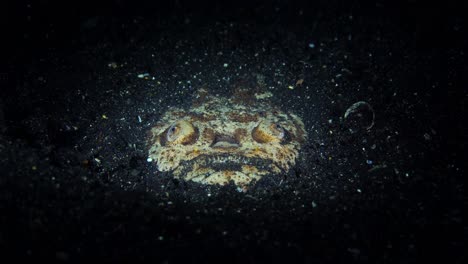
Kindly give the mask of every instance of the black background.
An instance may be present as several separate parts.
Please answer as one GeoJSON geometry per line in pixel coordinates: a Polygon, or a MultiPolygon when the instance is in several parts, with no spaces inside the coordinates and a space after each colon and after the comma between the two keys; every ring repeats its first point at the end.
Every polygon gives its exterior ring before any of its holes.
{"type": "Polygon", "coordinates": [[[1,3],[0,126],[0,242],[1,256],[30,259],[42,258],[63,261],[106,260],[116,261],[201,262],[212,260],[227,262],[320,262],[416,263],[435,259],[448,263],[465,263],[467,233],[464,211],[467,205],[463,176],[465,169],[467,78],[466,53],[467,35],[464,6],[458,2],[396,1],[333,1],[238,1],[227,3],[220,1],[94,1],[10,1],[1,3]],[[202,186],[181,181],[156,171],[156,167],[146,161],[145,134],[170,105],[185,105],[195,89],[203,85],[221,94],[234,87],[239,79],[252,78],[252,71],[263,76],[281,108],[288,108],[302,116],[309,131],[309,142],[303,149],[303,160],[290,174],[267,179],[245,194],[237,192],[233,186],[202,186]],[[376,115],[374,129],[365,131],[363,120],[345,121],[342,115],[351,104],[363,100],[372,105],[376,115]],[[156,79],[140,79],[136,75],[148,73],[156,79]],[[304,85],[294,85],[298,79],[304,79],[304,85]]]}

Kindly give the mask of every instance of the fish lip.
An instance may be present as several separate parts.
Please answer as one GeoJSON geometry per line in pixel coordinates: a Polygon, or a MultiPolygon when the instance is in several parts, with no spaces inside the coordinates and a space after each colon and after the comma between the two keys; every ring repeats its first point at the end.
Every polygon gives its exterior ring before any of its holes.
{"type": "Polygon", "coordinates": [[[220,154],[213,155],[207,154],[209,155],[202,155],[190,160],[185,161],[179,165],[183,167],[184,172],[193,171],[195,164],[199,164],[203,167],[212,169],[216,171],[227,170],[242,171],[242,166],[253,166],[260,170],[266,170],[270,171],[272,165],[276,164],[272,160],[260,158],[255,158],[243,156],[244,155],[220,154]]]}
{"type": "Polygon", "coordinates": [[[233,136],[229,135],[216,134],[214,139],[210,147],[215,148],[236,148],[241,147],[241,145],[239,141],[233,136]]]}

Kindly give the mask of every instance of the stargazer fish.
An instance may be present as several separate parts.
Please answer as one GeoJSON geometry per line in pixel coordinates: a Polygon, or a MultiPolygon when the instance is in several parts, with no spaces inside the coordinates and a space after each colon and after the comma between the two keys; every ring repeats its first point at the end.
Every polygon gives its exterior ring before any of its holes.
{"type": "Polygon", "coordinates": [[[257,93],[252,92],[253,89],[237,88],[230,97],[225,97],[212,94],[206,89],[198,89],[190,108],[186,109],[174,107],[165,112],[149,133],[148,144],[149,158],[157,163],[157,167],[159,171],[171,172],[175,178],[206,184],[212,184],[225,185],[232,181],[240,190],[246,190],[263,177],[274,174],[285,173],[296,163],[300,149],[307,137],[303,121],[296,115],[289,112],[284,112],[270,102],[271,93],[267,92],[257,93]]]}

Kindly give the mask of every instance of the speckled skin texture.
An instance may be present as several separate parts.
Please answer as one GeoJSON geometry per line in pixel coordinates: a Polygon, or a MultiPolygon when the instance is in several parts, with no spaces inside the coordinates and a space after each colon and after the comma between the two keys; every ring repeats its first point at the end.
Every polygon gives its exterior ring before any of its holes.
{"type": "Polygon", "coordinates": [[[302,120],[293,113],[284,112],[271,104],[268,99],[272,93],[249,93],[250,89],[239,89],[230,97],[213,96],[207,89],[200,89],[195,96],[192,106],[188,109],[172,108],[166,112],[151,130],[149,140],[149,157],[157,163],[159,171],[169,171],[173,172],[174,177],[206,184],[215,184],[224,185],[232,181],[241,190],[246,190],[251,185],[263,177],[273,173],[285,172],[295,165],[301,146],[307,137],[302,120]]]}

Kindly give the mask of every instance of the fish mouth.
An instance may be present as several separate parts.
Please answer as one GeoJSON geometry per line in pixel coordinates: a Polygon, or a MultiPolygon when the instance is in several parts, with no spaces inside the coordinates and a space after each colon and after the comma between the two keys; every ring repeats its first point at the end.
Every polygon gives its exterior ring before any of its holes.
{"type": "Polygon", "coordinates": [[[217,134],[214,139],[211,145],[212,148],[236,148],[241,147],[241,145],[239,141],[234,137],[229,135],[223,135],[217,134]]]}
{"type": "Polygon", "coordinates": [[[184,179],[206,184],[228,185],[231,182],[238,186],[238,190],[245,191],[251,183],[257,181],[264,176],[277,173],[281,171],[274,163],[272,160],[255,157],[248,157],[241,155],[232,155],[232,153],[228,153],[226,154],[219,154],[211,155],[205,154],[193,159],[189,161],[184,161],[178,168],[175,174],[183,177],[184,179]]]}
{"type": "Polygon", "coordinates": [[[179,168],[183,168],[182,173],[186,173],[195,170],[199,168],[207,168],[211,169],[215,171],[242,171],[242,166],[251,166],[263,171],[267,170],[270,171],[272,166],[274,163],[272,160],[255,157],[246,157],[242,155],[225,153],[210,155],[209,154],[201,155],[191,160],[182,162],[179,166],[179,168]]]}

